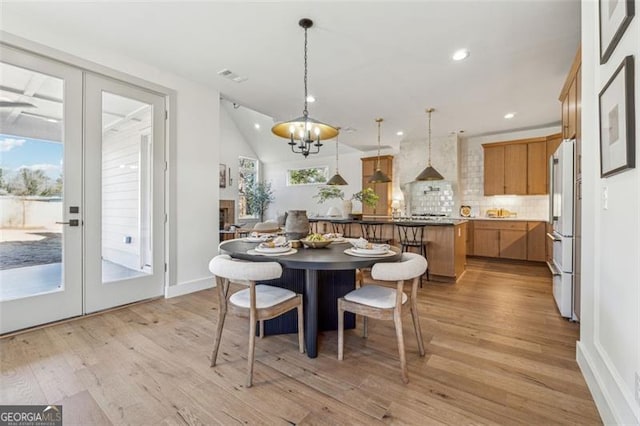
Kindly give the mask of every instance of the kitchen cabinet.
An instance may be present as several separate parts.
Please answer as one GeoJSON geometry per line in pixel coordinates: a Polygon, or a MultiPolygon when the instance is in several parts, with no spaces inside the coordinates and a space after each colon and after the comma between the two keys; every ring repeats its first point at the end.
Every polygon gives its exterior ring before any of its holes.
{"type": "Polygon", "coordinates": [[[431,280],[444,281],[457,281],[464,272],[466,264],[466,245],[467,223],[460,223],[453,226],[426,226],[425,233],[428,242],[427,249],[427,255],[431,280]]]}
{"type": "Polygon", "coordinates": [[[473,238],[474,234],[474,226],[473,228],[474,221],[471,220],[467,222],[466,237],[466,249],[467,255],[474,255],[474,242],[473,238]]]}
{"type": "MultiPolygon", "coordinates": [[[[375,173],[378,159],[377,155],[376,157],[372,157],[362,158],[362,189],[371,188],[380,197],[376,206],[372,207],[364,205],[362,207],[363,216],[391,216],[391,207],[392,183],[369,183],[370,177],[375,173]]],[[[391,179],[393,179],[393,156],[389,155],[380,156],[380,170],[384,173],[391,179]]]]}
{"type": "Polygon", "coordinates": [[[537,261],[542,262],[546,261],[546,245],[547,241],[546,234],[546,222],[527,222],[527,260],[532,261],[537,261]]]}
{"type": "Polygon", "coordinates": [[[523,221],[485,221],[479,220],[473,222],[474,233],[473,242],[474,246],[473,255],[478,256],[493,257],[500,258],[522,260],[527,260],[528,244],[527,246],[528,233],[527,222],[523,221]]]}
{"type": "Polygon", "coordinates": [[[549,169],[547,153],[547,142],[545,139],[544,141],[528,143],[527,146],[527,193],[531,195],[546,194],[548,193],[548,169],[549,169]]]}
{"type": "Polygon", "coordinates": [[[484,156],[484,195],[539,195],[548,193],[548,183],[547,136],[520,140],[483,144],[484,156]]]}

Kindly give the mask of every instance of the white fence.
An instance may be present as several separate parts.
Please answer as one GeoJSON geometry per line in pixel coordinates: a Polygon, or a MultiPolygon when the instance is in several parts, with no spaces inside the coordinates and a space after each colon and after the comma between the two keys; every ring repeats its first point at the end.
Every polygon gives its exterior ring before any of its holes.
{"type": "Polygon", "coordinates": [[[63,211],[62,212],[63,205],[62,200],[58,197],[44,197],[30,196],[26,197],[6,196],[0,196],[0,228],[10,229],[13,228],[22,229],[45,228],[52,228],[56,226],[54,223],[62,221],[63,211]]]}

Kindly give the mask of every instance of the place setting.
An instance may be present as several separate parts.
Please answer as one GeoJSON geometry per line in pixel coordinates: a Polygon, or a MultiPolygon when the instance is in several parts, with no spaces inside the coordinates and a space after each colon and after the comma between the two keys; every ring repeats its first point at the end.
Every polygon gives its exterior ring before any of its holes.
{"type": "Polygon", "coordinates": [[[357,239],[348,239],[348,242],[353,246],[344,250],[345,254],[358,257],[390,257],[396,254],[394,251],[390,250],[390,246],[387,244],[377,244],[368,242],[365,238],[361,238],[357,239]]]}
{"type": "Polygon", "coordinates": [[[284,236],[278,236],[270,241],[266,241],[262,242],[256,246],[252,249],[247,250],[247,254],[253,255],[274,256],[282,256],[289,255],[297,253],[297,249],[293,248],[291,242],[287,240],[284,236]]]}

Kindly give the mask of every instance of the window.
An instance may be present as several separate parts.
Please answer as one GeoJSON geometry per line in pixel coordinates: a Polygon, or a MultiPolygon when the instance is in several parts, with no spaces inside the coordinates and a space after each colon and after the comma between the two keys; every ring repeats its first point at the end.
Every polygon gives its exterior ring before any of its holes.
{"type": "Polygon", "coordinates": [[[258,180],[258,174],[259,162],[255,159],[244,157],[239,157],[239,164],[238,168],[239,172],[238,187],[239,194],[238,207],[239,209],[238,218],[257,218],[257,215],[252,215],[247,212],[247,202],[245,193],[245,189],[258,180]]]}
{"type": "Polygon", "coordinates": [[[287,171],[287,186],[302,185],[314,185],[327,183],[328,177],[328,166],[321,166],[319,167],[315,167],[296,169],[291,169],[287,171]]]}

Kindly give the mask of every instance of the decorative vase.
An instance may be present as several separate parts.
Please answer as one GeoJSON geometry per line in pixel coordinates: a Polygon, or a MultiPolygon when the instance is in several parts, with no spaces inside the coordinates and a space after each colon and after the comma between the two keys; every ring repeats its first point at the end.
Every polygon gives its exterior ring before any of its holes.
{"type": "Polygon", "coordinates": [[[353,205],[352,201],[350,200],[343,200],[342,207],[343,213],[343,217],[348,218],[351,213],[352,213],[353,205]]]}
{"type": "Polygon", "coordinates": [[[301,239],[307,236],[309,233],[310,228],[308,218],[305,210],[288,210],[285,225],[285,233],[286,237],[290,240],[294,240],[301,239]]]}

